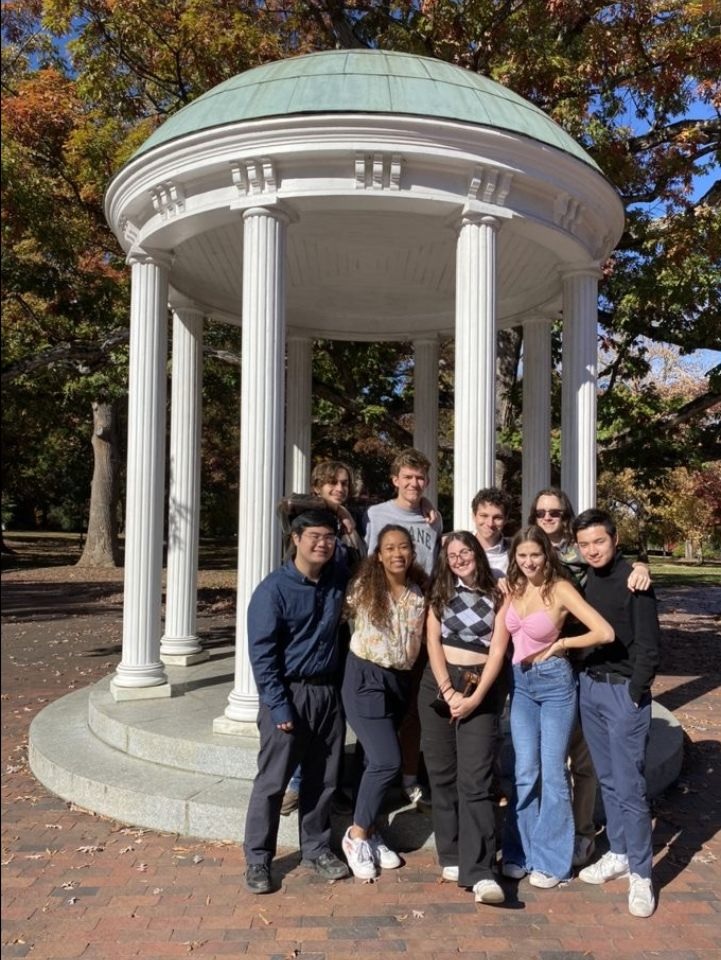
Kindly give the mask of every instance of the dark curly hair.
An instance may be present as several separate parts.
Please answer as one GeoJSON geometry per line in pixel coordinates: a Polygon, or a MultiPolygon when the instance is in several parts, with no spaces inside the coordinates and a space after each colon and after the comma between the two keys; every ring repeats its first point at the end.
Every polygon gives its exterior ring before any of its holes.
{"type": "Polygon", "coordinates": [[[516,561],[516,551],[521,543],[530,542],[540,546],[544,554],[545,562],[541,592],[543,600],[547,600],[554,583],[560,580],[569,579],[549,538],[541,528],[535,525],[531,525],[518,531],[513,538],[509,550],[509,564],[507,576],[507,581],[513,594],[520,595],[524,593],[527,583],[527,579],[520,569],[516,561]]]}
{"type": "Polygon", "coordinates": [[[407,582],[417,584],[425,594],[427,587],[427,577],[424,571],[415,561],[415,549],[409,532],[405,527],[394,524],[387,524],[380,530],[375,548],[371,554],[363,560],[359,569],[349,586],[346,605],[348,615],[352,617],[356,611],[362,608],[366,610],[371,623],[381,629],[389,627],[391,622],[391,595],[385,571],[380,561],[380,552],[384,538],[391,532],[400,532],[406,536],[411,547],[413,561],[407,572],[407,582]]]}
{"type": "Polygon", "coordinates": [[[456,577],[451,571],[448,559],[448,547],[451,542],[458,541],[473,552],[476,563],[475,575],[472,588],[492,598],[494,610],[498,610],[502,602],[503,598],[491,571],[485,552],[476,537],[468,531],[458,530],[450,533],[445,537],[439,556],[435,579],[432,586],[430,596],[430,605],[438,620],[442,620],[442,612],[456,593],[456,577]]]}

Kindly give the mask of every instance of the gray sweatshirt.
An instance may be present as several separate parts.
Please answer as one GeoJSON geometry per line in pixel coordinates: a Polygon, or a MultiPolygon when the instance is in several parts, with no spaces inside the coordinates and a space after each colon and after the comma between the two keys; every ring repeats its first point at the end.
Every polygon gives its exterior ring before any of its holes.
{"type": "Polygon", "coordinates": [[[369,507],[367,516],[366,541],[369,553],[375,549],[379,533],[386,524],[397,524],[408,530],[416,552],[416,561],[430,577],[440,548],[443,525],[439,512],[432,525],[426,521],[421,510],[410,510],[399,507],[394,499],[369,507]]]}

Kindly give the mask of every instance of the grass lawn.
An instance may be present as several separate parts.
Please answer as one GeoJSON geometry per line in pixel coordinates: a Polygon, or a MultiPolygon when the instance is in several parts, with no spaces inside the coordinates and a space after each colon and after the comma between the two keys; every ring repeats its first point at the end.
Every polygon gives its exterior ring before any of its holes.
{"type": "Polygon", "coordinates": [[[717,561],[708,561],[702,565],[681,561],[652,557],[650,562],[652,579],[655,586],[661,587],[676,586],[721,586],[721,563],[717,561]]]}

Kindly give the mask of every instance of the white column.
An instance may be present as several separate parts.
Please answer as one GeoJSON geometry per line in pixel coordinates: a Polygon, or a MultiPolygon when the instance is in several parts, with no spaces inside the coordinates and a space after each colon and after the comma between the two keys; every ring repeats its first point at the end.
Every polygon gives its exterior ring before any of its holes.
{"type": "Polygon", "coordinates": [[[116,700],[168,696],[171,692],[159,654],[161,627],[161,595],[163,528],[168,286],[169,261],[139,254],[132,260],[130,325],[127,479],[125,541],[125,573],[122,659],[111,682],[111,692],[116,700]]]}
{"type": "Polygon", "coordinates": [[[596,427],[598,278],[600,274],[597,265],[592,264],[569,270],[563,274],[563,335],[561,476],[563,489],[568,495],[577,513],[594,506],[596,501],[596,427]]]}
{"type": "Polygon", "coordinates": [[[244,211],[242,372],[240,444],[239,532],[235,681],[224,716],[216,719],[213,728],[215,732],[257,735],[256,722],[258,699],[247,651],[246,622],[248,602],[256,586],[278,564],[280,557],[280,535],[276,507],[282,494],[285,332],[285,243],[288,218],[279,208],[259,208],[244,211]]]}
{"type": "Polygon", "coordinates": [[[438,425],[439,421],[438,402],[438,376],[439,346],[437,338],[414,341],[414,423],[413,446],[427,456],[432,465],[429,481],[425,495],[435,506],[437,493],[438,425]]]}
{"type": "Polygon", "coordinates": [[[307,493],[310,488],[312,374],[312,339],[305,337],[292,336],[287,339],[287,372],[285,480],[285,493],[307,493]]]}
{"type": "Polygon", "coordinates": [[[496,355],[497,235],[500,223],[494,216],[470,213],[464,215],[457,246],[456,293],[454,472],[454,528],[467,528],[471,500],[480,487],[493,486],[495,475],[495,377],[496,355]]]}
{"type": "Polygon", "coordinates": [[[187,666],[209,658],[197,635],[197,590],[200,490],[203,314],[191,305],[177,305],[173,312],[173,339],[169,479],[167,574],[165,631],[160,648],[161,660],[168,665],[187,666]]]}
{"type": "Polygon", "coordinates": [[[530,318],[523,323],[522,439],[522,516],[524,524],[528,515],[532,501],[538,491],[550,486],[551,386],[551,320],[546,317],[530,318]]]}

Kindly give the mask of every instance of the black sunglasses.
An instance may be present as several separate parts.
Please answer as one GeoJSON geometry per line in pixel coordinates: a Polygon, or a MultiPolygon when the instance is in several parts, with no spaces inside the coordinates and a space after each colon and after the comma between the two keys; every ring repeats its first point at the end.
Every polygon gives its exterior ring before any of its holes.
{"type": "Polygon", "coordinates": [[[562,517],[563,513],[563,509],[535,509],[535,515],[537,519],[539,519],[548,516],[555,519],[562,517]]]}

